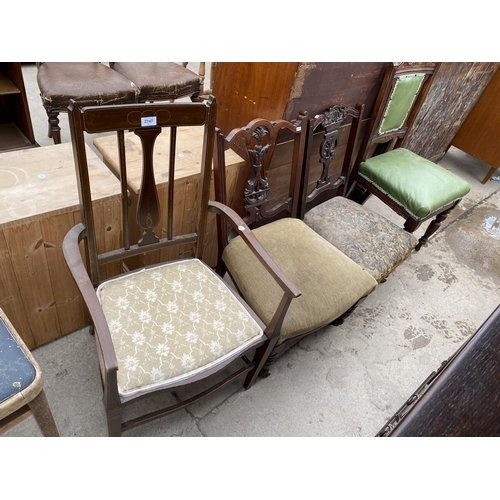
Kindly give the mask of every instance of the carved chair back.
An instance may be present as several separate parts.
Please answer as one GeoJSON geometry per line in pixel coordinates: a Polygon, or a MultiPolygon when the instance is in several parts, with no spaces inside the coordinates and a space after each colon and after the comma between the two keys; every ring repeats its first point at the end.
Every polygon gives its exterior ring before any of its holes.
{"type": "MultiPolygon", "coordinates": [[[[85,108],[72,101],[69,110],[69,115],[82,217],[84,227],[88,268],[92,282],[96,287],[101,281],[100,266],[154,251],[169,249],[180,244],[190,247],[191,257],[201,258],[204,246],[203,241],[205,237],[210,186],[215,126],[215,100],[211,96],[206,102],[158,103],[91,107],[85,108]],[[122,241],[118,248],[99,254],[97,249],[90,183],[85,148],[85,133],[92,133],[116,132],[119,152],[122,222],[122,241]],[[174,227],[174,202],[177,127],[204,127],[197,210],[194,230],[184,234],[174,227]],[[124,137],[125,131],[132,131],[140,137],[142,146],[142,178],[135,216],[129,212],[130,199],[126,158],[127,154],[124,137]],[[160,133],[169,134],[170,142],[167,195],[165,200],[159,199],[154,166],[154,144],[160,133]],[[159,227],[162,210],[166,210],[166,228],[159,227]],[[139,235],[138,241],[133,241],[134,235],[139,235]]],[[[162,256],[171,254],[163,251],[162,256]]]]}
{"type": "MultiPolygon", "coordinates": [[[[307,114],[303,113],[294,123],[284,120],[270,121],[263,119],[255,119],[245,127],[235,129],[226,136],[217,128],[214,160],[215,198],[225,204],[228,204],[226,188],[225,167],[225,152],[231,149],[245,161],[239,181],[236,185],[234,197],[239,197],[233,201],[232,206],[239,212],[249,227],[255,228],[285,217],[297,217],[300,197],[300,184],[306,144],[307,124],[307,114]]],[[[224,224],[218,227],[220,256],[227,243],[229,235],[228,227],[224,224]]],[[[220,219],[217,224],[223,224],[220,219]]]]}
{"type": "Polygon", "coordinates": [[[406,135],[410,130],[430,88],[434,76],[441,63],[404,63],[390,63],[387,69],[377,97],[368,127],[356,161],[356,165],[371,157],[391,150],[402,145],[406,135]]]}
{"type": "Polygon", "coordinates": [[[348,188],[352,181],[351,174],[353,154],[358,141],[360,126],[363,116],[364,105],[358,104],[354,107],[335,106],[309,120],[308,126],[307,145],[303,169],[302,188],[300,200],[299,217],[303,218],[306,212],[323,202],[335,196],[345,196],[348,188]]]}

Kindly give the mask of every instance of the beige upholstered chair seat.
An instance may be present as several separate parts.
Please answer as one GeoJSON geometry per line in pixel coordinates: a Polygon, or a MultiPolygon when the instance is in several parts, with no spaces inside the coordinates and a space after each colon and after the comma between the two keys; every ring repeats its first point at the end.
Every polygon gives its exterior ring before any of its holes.
{"type": "Polygon", "coordinates": [[[111,334],[118,362],[118,382],[120,398],[124,400],[138,394],[182,384],[183,379],[207,368],[220,366],[237,357],[239,353],[261,339],[264,333],[241,303],[215,273],[199,260],[189,259],[142,270],[102,283],[97,291],[111,334]]]}
{"type": "MultiPolygon", "coordinates": [[[[301,291],[302,295],[293,300],[284,321],[278,343],[329,324],[344,313],[361,298],[367,295],[376,288],[377,282],[370,274],[307,226],[304,222],[298,219],[288,218],[267,224],[252,231],[275,262],[301,291]]],[[[247,247],[243,240],[238,236],[230,241],[223,254],[223,259],[229,272],[245,299],[266,325],[270,322],[283,295],[282,290],[276,283],[247,247]]]]}
{"type": "Polygon", "coordinates": [[[395,267],[405,260],[417,244],[417,239],[410,233],[399,227],[384,217],[344,197],[337,196],[311,209],[304,217],[304,221],[307,225],[367,271],[379,282],[389,275],[395,267]]]}

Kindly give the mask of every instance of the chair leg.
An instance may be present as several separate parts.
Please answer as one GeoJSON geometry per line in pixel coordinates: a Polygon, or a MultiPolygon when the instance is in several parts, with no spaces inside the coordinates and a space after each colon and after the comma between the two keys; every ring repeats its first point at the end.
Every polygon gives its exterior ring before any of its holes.
{"type": "Polygon", "coordinates": [[[43,389],[33,400],[28,403],[31,411],[43,435],[47,437],[58,437],[59,435],[58,431],[45,394],[43,389]]]}
{"type": "Polygon", "coordinates": [[[110,437],[120,437],[122,433],[122,428],[121,430],[122,422],[122,409],[119,407],[112,410],[106,410],[107,418],[108,429],[108,433],[110,437]]]}
{"type": "MultiPolygon", "coordinates": [[[[259,375],[276,345],[277,339],[273,341],[273,340],[257,349],[254,356],[254,360],[256,364],[255,368],[249,372],[244,382],[243,387],[247,390],[251,387],[259,375]]],[[[265,377],[269,375],[269,371],[266,369],[265,377]]]]}
{"type": "Polygon", "coordinates": [[[429,225],[423,236],[419,240],[418,244],[415,248],[415,251],[419,251],[422,246],[426,244],[431,235],[435,233],[440,226],[443,221],[447,218],[453,207],[449,209],[437,215],[437,216],[429,225]]]}
{"type": "Polygon", "coordinates": [[[59,123],[59,117],[58,119],[59,112],[52,110],[47,110],[48,119],[49,125],[49,131],[48,136],[53,138],[54,144],[61,144],[61,137],[59,123]]]}
{"type": "Polygon", "coordinates": [[[355,183],[349,193],[347,197],[351,200],[361,205],[363,205],[369,197],[371,195],[370,191],[358,183],[355,183]]]}

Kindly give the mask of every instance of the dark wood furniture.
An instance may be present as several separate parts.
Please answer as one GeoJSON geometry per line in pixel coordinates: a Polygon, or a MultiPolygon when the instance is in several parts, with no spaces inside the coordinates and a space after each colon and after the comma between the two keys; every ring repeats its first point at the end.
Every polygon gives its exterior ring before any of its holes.
{"type": "Polygon", "coordinates": [[[83,107],[72,101],[68,110],[81,206],[82,222],[69,231],[63,243],[64,256],[92,317],[97,345],[109,434],[115,436],[138,425],[182,409],[238,377],[245,375],[244,387],[249,389],[265,362],[266,347],[273,330],[266,327],[242,298],[202,261],[208,212],[213,211],[230,222],[282,291],[283,298],[276,314],[280,319],[289,301],[301,294],[265,252],[245,223],[223,204],[209,201],[215,128],[216,102],[211,96],[206,102],[163,103],[83,107]],[[122,239],[114,241],[116,249],[100,254],[97,248],[84,137],[86,133],[101,133],[117,131],[120,157],[122,239]],[[195,221],[195,229],[174,227],[174,212],[182,207],[174,204],[177,127],[203,127],[197,208],[192,215],[195,221]],[[139,242],[134,240],[133,217],[129,217],[129,203],[124,132],[132,129],[142,140],[143,173],[135,220],[141,231],[139,242]],[[154,143],[160,133],[170,133],[170,143],[167,197],[159,199],[154,172],[154,143]],[[131,418],[123,412],[125,408],[143,398],[174,389],[180,402],[131,418]],[[148,252],[161,252],[163,263],[127,272],[129,259],[148,252]],[[110,262],[122,263],[124,274],[102,282],[101,267],[110,262]],[[157,228],[161,218],[161,211],[167,211],[167,226],[164,232],[157,228]],[[81,239],[84,243],[86,267],[83,262],[79,246],[81,239]],[[177,246],[183,247],[183,259],[178,259],[177,246]],[[182,399],[183,387],[189,395],[182,399]]]}
{"type": "Polygon", "coordinates": [[[406,437],[500,437],[500,400],[499,396],[500,378],[500,364],[498,354],[500,347],[500,307],[498,307],[483,324],[450,359],[444,362],[441,367],[430,375],[417,390],[379,432],[377,436],[406,437]]]}
{"type": "Polygon", "coordinates": [[[43,376],[38,364],[1,308],[0,310],[0,365],[1,369],[0,386],[0,434],[5,432],[25,419],[33,415],[43,435],[47,437],[55,437],[59,435],[43,387],[43,376]]]}
{"type": "Polygon", "coordinates": [[[17,62],[0,62],[0,152],[4,151],[28,148],[39,146],[35,140],[28,104],[22,71],[21,63],[17,62]]]}
{"type": "Polygon", "coordinates": [[[454,146],[489,165],[490,169],[484,177],[481,182],[486,183],[500,166],[500,143],[499,139],[500,121],[500,71],[497,71],[473,108],[452,140],[450,145],[454,146]]]}
{"type": "Polygon", "coordinates": [[[419,250],[439,227],[442,222],[470,189],[469,185],[456,175],[403,147],[407,134],[410,130],[430,89],[435,75],[441,63],[391,63],[387,69],[366,131],[353,170],[353,184],[349,187],[349,197],[362,204],[373,193],[405,220],[404,228],[413,233],[425,220],[433,219],[420,239],[415,249],[419,250]]]}
{"type": "Polygon", "coordinates": [[[268,375],[270,366],[286,350],[307,335],[329,324],[341,324],[359,302],[376,288],[377,282],[371,275],[307,226],[298,216],[302,173],[307,140],[308,120],[306,115],[301,115],[296,121],[255,119],[244,127],[235,129],[226,136],[218,129],[214,161],[216,198],[226,204],[225,181],[225,153],[231,150],[239,154],[246,162],[242,171],[245,184],[235,190],[235,196],[243,190],[242,199],[233,203],[244,215],[243,219],[272,258],[302,293],[299,297],[284,296],[282,290],[267,277],[262,266],[250,251],[243,248],[242,231],[233,238],[224,220],[219,220],[219,268],[221,274],[227,272],[242,295],[267,326],[270,342],[265,348],[263,375],[268,375]]]}

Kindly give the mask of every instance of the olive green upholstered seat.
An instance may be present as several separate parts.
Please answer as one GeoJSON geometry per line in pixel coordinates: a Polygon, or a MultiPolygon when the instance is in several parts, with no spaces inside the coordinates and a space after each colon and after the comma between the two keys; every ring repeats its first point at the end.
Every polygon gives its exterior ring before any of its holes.
{"type": "MultiPolygon", "coordinates": [[[[278,343],[329,324],[351,308],[358,300],[372,292],[377,287],[377,282],[370,274],[298,219],[286,218],[252,230],[254,234],[275,262],[301,291],[301,296],[293,300],[285,317],[278,343]]],[[[230,241],[223,253],[223,260],[232,278],[245,299],[266,325],[270,322],[283,294],[281,289],[269,276],[264,268],[247,248],[243,240],[238,236],[230,241]]]]}
{"type": "Polygon", "coordinates": [[[317,233],[333,245],[368,272],[379,282],[388,276],[392,271],[396,267],[408,257],[417,243],[417,239],[410,233],[399,227],[384,217],[344,197],[337,196],[315,207],[305,214],[304,222],[317,233]]]}
{"type": "Polygon", "coordinates": [[[372,184],[409,212],[416,219],[424,219],[441,208],[460,199],[470,191],[470,185],[463,179],[440,166],[404,148],[399,148],[371,158],[361,163],[358,172],[361,177],[372,184]]]}

